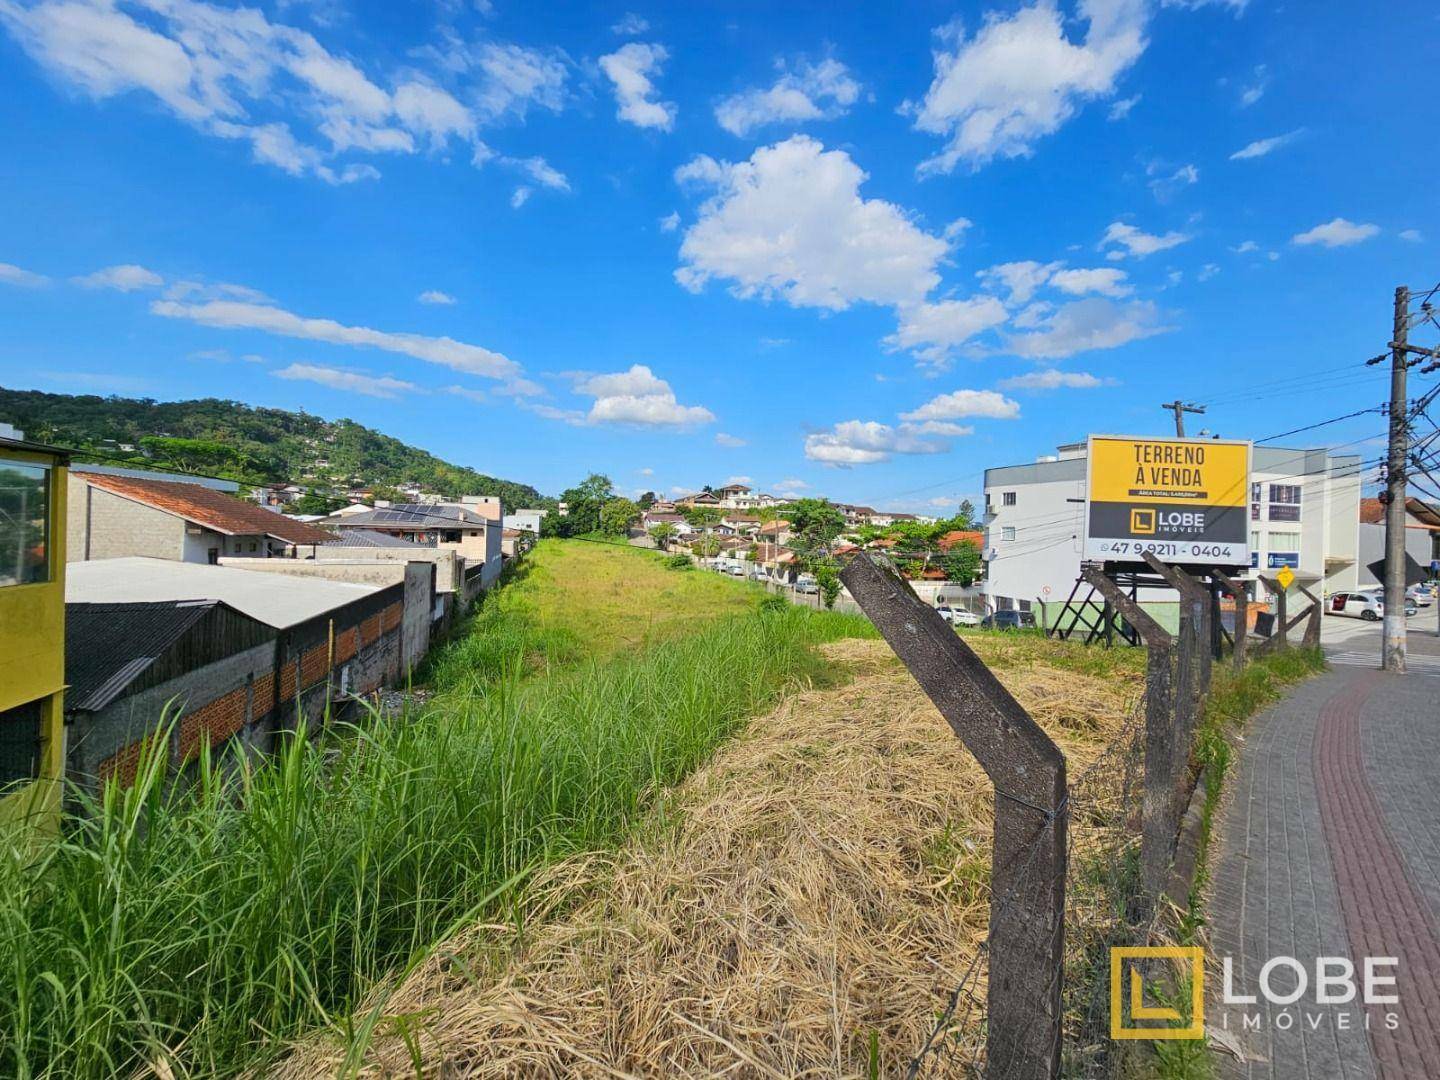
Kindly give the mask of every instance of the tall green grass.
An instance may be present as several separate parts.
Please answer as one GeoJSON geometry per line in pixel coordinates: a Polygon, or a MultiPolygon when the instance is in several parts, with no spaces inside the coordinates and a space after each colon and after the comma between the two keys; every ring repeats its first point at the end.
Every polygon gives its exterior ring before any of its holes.
{"type": "Polygon", "coordinates": [[[613,845],[661,789],[683,778],[723,739],[792,684],[824,672],[813,643],[874,632],[856,617],[792,609],[728,617],[644,651],[521,682],[522,653],[497,645],[487,694],[448,693],[424,714],[373,720],[325,743],[294,737],[263,763],[227,769],[203,756],[187,788],[165,781],[163,760],[149,759],[132,789],[113,787],[40,855],[16,845],[0,851],[0,1075],[110,1077],[150,1066],[189,1076],[232,1075],[274,1053],[285,1039],[322,1024],[344,1031],[367,991],[481,913],[500,911],[531,869],[569,854],[613,845]]]}

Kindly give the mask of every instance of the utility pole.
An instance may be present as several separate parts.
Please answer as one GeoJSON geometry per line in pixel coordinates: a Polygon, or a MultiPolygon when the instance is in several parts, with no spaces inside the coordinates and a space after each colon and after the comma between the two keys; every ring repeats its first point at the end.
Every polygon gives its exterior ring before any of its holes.
{"type": "Polygon", "coordinates": [[[1184,403],[1179,398],[1170,403],[1162,403],[1161,408],[1173,412],[1174,416],[1177,437],[1184,439],[1185,435],[1183,413],[1204,414],[1206,410],[1205,406],[1184,403]]]}
{"type": "Polygon", "coordinates": [[[1391,344],[1392,373],[1389,412],[1389,440],[1386,477],[1384,598],[1382,669],[1403,674],[1406,669],[1405,574],[1406,470],[1408,451],[1408,403],[1407,392],[1408,354],[1409,288],[1402,286],[1395,289],[1393,333],[1391,344]]]}

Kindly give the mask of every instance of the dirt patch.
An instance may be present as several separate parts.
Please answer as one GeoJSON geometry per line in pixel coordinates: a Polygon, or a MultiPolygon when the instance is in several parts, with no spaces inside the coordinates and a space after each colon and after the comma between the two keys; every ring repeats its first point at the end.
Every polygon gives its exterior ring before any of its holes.
{"type": "MultiPolygon", "coordinates": [[[[528,890],[524,925],[479,925],[447,943],[390,995],[362,1061],[367,1075],[426,1075],[494,1077],[736,1076],[743,1077],[865,1076],[875,1054],[881,1076],[904,1070],[985,934],[992,806],[989,782],[882,642],[847,641],[823,647],[827,657],[855,674],[845,687],[799,693],[761,719],[664,800],[631,843],[615,854],[569,859],[528,890]]],[[[1065,747],[1073,774],[1094,757],[1130,711],[1140,686],[1128,673],[1105,679],[1031,664],[1002,669],[999,678],[1065,747]]],[[[309,1043],[274,1072],[281,1077],[334,1074],[347,1048],[323,1041],[309,1043]]]]}

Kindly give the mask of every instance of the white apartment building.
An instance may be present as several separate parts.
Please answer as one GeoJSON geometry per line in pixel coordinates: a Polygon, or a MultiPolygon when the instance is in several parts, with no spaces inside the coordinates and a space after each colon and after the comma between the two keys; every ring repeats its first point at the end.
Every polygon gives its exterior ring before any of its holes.
{"type": "MultiPolygon", "coordinates": [[[[1060,446],[1057,453],[1028,464],[986,469],[984,485],[985,519],[986,603],[990,610],[1031,610],[1036,602],[1060,605],[1069,597],[1080,572],[1085,510],[1086,442],[1060,446]]],[[[1326,592],[1357,588],[1361,456],[1332,454],[1325,450],[1255,446],[1252,455],[1250,517],[1251,568],[1241,576],[1251,579],[1289,565],[1302,584],[1318,583],[1326,592]]],[[[1165,601],[1158,590],[1141,599],[1165,601]]]]}

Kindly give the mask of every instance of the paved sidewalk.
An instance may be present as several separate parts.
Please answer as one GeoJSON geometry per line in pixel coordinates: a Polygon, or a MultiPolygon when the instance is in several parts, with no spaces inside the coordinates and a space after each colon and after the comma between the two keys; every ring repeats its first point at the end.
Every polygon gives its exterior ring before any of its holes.
{"type": "MultiPolygon", "coordinates": [[[[1206,1027],[1223,1030],[1245,1051],[1245,1062],[1220,1053],[1221,1076],[1247,1078],[1389,1078],[1440,1076],[1440,774],[1440,681],[1423,675],[1392,676],[1348,665],[1312,679],[1249,724],[1216,827],[1209,915],[1212,959],[1206,1027]],[[1398,956],[1397,1005],[1316,1005],[1313,985],[1295,1005],[1222,1005],[1220,958],[1232,957],[1237,992],[1255,994],[1261,965],[1274,956],[1294,956],[1313,975],[1316,956],[1349,957],[1360,971],[1364,956],[1398,956]],[[1259,1023],[1247,1029],[1245,1015],[1259,1023]]],[[[1294,975],[1278,968],[1271,986],[1278,992],[1295,987],[1294,975]]]]}

